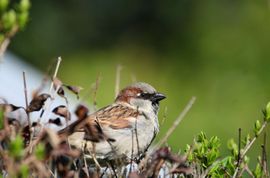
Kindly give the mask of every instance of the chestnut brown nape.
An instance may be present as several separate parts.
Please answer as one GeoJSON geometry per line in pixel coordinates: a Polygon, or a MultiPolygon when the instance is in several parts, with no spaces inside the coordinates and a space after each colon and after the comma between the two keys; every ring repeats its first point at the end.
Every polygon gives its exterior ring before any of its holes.
{"type": "Polygon", "coordinates": [[[125,102],[129,103],[130,99],[130,98],[135,97],[139,94],[137,93],[141,93],[143,92],[140,88],[128,87],[120,91],[118,95],[115,100],[115,102],[125,102]]]}

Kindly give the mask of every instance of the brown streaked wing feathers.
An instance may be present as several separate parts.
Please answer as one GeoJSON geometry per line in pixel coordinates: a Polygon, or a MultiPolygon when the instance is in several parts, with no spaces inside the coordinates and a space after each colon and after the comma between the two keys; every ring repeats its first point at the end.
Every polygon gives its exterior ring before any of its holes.
{"type": "MultiPolygon", "coordinates": [[[[85,118],[85,119],[78,120],[73,123],[59,132],[60,135],[65,134],[69,135],[75,132],[79,132],[83,131],[87,133],[87,135],[96,135],[100,140],[102,133],[102,127],[105,126],[111,127],[113,129],[120,129],[127,128],[131,127],[130,123],[128,119],[130,117],[134,117],[136,118],[140,113],[136,110],[128,107],[121,104],[116,104],[118,105],[110,105],[101,109],[85,118]]],[[[91,140],[95,140],[95,138],[91,138],[91,140]]]]}

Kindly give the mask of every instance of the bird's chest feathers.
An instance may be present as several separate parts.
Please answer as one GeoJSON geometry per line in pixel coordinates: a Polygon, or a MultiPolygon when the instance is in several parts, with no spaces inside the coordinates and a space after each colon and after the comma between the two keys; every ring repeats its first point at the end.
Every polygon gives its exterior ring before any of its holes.
{"type": "MultiPolygon", "coordinates": [[[[151,113],[147,113],[143,112],[142,114],[133,125],[133,131],[137,140],[134,140],[137,142],[138,139],[138,144],[141,149],[146,149],[150,144],[159,130],[159,126],[157,117],[155,114],[151,113]]],[[[137,145],[137,143],[134,144],[137,145]]]]}

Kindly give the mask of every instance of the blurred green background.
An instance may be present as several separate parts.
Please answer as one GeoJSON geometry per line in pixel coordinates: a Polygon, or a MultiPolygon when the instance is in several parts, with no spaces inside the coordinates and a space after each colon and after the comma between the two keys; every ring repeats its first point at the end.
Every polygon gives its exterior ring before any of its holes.
{"type": "MultiPolygon", "coordinates": [[[[57,56],[62,56],[63,60],[60,70],[59,76],[65,83],[82,86],[87,93],[100,73],[101,79],[97,99],[99,108],[113,102],[116,67],[120,63],[123,67],[121,74],[121,88],[135,80],[148,82],[167,95],[167,99],[161,104],[160,121],[167,106],[167,112],[165,121],[161,126],[160,138],[170,126],[192,96],[198,97],[196,103],[168,141],[174,150],[183,149],[187,143],[191,144],[194,136],[202,130],[209,136],[218,135],[222,140],[222,152],[226,153],[227,140],[232,137],[237,139],[238,128],[242,127],[244,135],[248,132],[252,133],[253,125],[256,119],[262,118],[261,110],[270,99],[270,2],[266,0],[257,1],[251,0],[221,0],[217,1],[175,0],[168,1],[156,0],[141,0],[133,1],[119,0],[115,1],[107,0],[68,0],[64,1],[56,0],[34,0],[30,14],[31,19],[26,29],[18,34],[11,43],[10,50],[44,71],[57,56]]],[[[259,154],[261,141],[259,140],[256,148],[251,150],[251,155],[259,154]]],[[[88,103],[93,102],[89,96],[88,103]]]]}

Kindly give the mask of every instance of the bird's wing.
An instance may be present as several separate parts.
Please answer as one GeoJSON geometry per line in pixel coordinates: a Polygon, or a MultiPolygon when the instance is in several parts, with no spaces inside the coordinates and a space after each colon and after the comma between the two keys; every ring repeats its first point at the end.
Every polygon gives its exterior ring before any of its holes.
{"type": "Polygon", "coordinates": [[[131,126],[130,118],[137,118],[137,117],[140,113],[139,111],[130,107],[120,104],[115,104],[117,105],[110,106],[104,109],[98,111],[96,117],[97,121],[99,122],[101,126],[107,126],[113,129],[120,129],[132,127],[131,126]]]}
{"type": "Polygon", "coordinates": [[[140,114],[138,110],[125,106],[121,104],[113,104],[115,105],[110,105],[101,109],[85,118],[85,119],[78,120],[73,123],[60,131],[59,132],[60,135],[65,135],[67,136],[72,134],[75,132],[85,132],[85,136],[87,140],[96,141],[103,140],[108,137],[103,133],[103,128],[105,127],[109,127],[113,129],[120,129],[127,128],[131,127],[130,117],[135,118],[140,114]]]}

